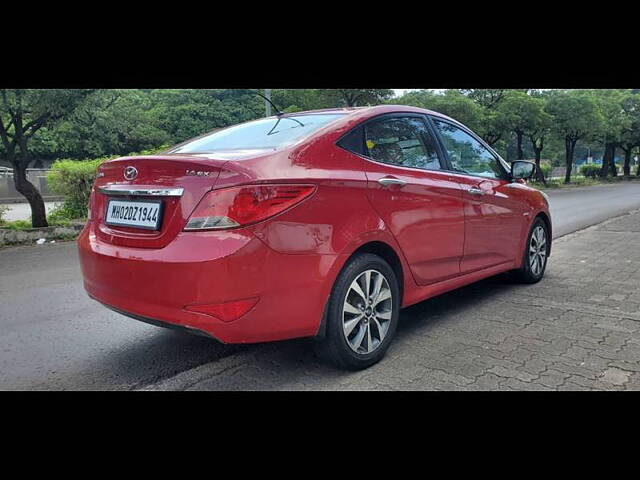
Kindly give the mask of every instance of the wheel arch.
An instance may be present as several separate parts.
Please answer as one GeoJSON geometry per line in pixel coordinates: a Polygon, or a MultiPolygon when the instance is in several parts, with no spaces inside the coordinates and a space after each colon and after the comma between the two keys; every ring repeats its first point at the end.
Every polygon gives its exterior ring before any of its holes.
{"type": "MultiPolygon", "coordinates": [[[[380,257],[388,263],[394,272],[397,278],[400,291],[400,299],[404,299],[405,283],[405,271],[400,256],[392,246],[385,242],[380,240],[371,240],[361,245],[352,252],[344,262],[335,278],[337,278],[352,258],[358,254],[367,253],[374,254],[380,257]]],[[[327,300],[324,307],[319,330],[314,338],[318,340],[324,339],[326,334],[326,324],[327,308],[329,301],[327,300]]]]}

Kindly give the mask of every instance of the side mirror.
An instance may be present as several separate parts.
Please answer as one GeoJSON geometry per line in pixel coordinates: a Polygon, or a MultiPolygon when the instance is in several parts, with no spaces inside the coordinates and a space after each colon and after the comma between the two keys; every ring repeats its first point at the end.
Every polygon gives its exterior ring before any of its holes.
{"type": "Polygon", "coordinates": [[[511,178],[515,180],[518,179],[527,179],[533,177],[536,168],[535,163],[527,161],[517,160],[511,163],[511,178]]]}

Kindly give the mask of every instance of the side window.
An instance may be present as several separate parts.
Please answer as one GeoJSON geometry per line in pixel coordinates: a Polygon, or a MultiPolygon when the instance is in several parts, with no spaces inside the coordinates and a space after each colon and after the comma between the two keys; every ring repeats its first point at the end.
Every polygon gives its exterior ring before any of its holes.
{"type": "Polygon", "coordinates": [[[389,117],[371,121],[364,126],[366,155],[379,162],[400,166],[424,169],[440,169],[441,165],[437,153],[434,140],[422,118],[417,117],[389,117]]]}
{"type": "Polygon", "coordinates": [[[343,137],[340,140],[337,145],[349,151],[360,155],[364,155],[363,147],[364,143],[363,138],[363,128],[360,126],[351,131],[343,137]]]}
{"type": "Polygon", "coordinates": [[[450,161],[454,169],[463,173],[491,178],[504,178],[504,171],[501,167],[497,158],[479,142],[474,138],[459,128],[447,122],[441,121],[434,118],[433,121],[441,136],[450,161]]]}

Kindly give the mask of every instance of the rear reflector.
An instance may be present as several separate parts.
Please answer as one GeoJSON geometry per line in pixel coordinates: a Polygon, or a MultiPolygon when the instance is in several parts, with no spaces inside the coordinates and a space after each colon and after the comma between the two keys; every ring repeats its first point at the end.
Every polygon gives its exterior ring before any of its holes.
{"type": "Polygon", "coordinates": [[[216,318],[225,322],[230,322],[239,318],[251,310],[259,300],[258,298],[253,298],[220,304],[197,305],[193,305],[185,307],[186,310],[205,314],[216,318]]]}
{"type": "Polygon", "coordinates": [[[253,185],[236,187],[211,191],[203,198],[192,214],[184,230],[213,230],[233,228],[253,224],[278,214],[297,204],[309,196],[315,191],[316,187],[312,185],[253,185]]]}

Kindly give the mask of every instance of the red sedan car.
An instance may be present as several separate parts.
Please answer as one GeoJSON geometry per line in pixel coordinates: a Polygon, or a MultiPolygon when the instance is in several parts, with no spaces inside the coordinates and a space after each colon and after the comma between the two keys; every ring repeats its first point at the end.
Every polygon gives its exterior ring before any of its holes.
{"type": "Polygon", "coordinates": [[[315,336],[320,351],[333,362],[345,368],[364,368],[381,359],[393,338],[401,308],[507,270],[522,281],[532,283],[542,279],[550,251],[551,222],[546,195],[524,184],[536,166],[522,160],[509,165],[474,133],[451,118],[415,107],[387,106],[325,110],[279,115],[237,125],[185,142],[161,155],[119,158],[102,164],[90,200],[90,218],[78,241],[85,288],[91,297],[122,314],[157,325],[187,329],[227,343],[261,342],[315,336]]]}

